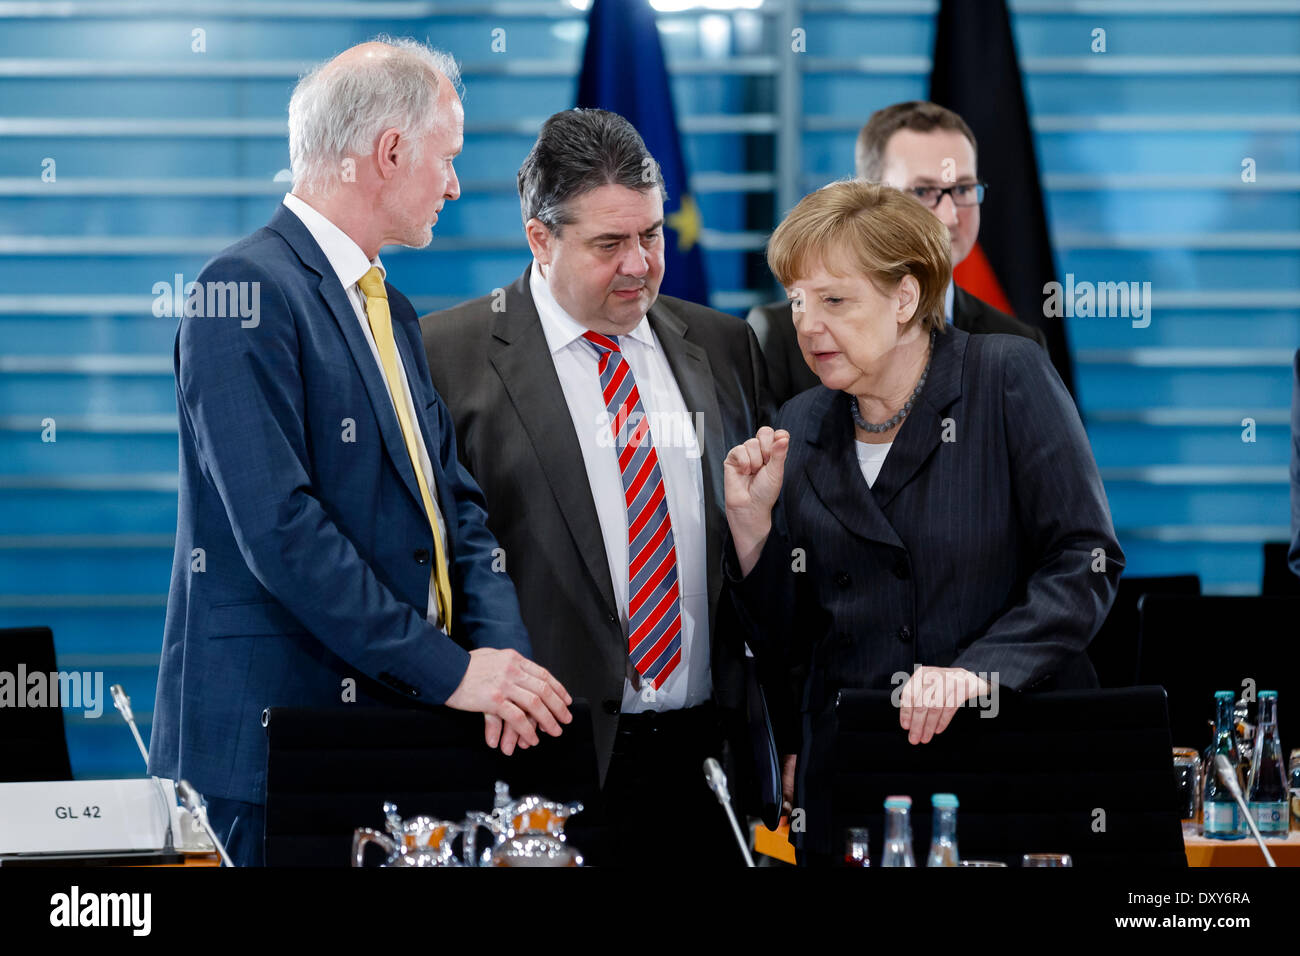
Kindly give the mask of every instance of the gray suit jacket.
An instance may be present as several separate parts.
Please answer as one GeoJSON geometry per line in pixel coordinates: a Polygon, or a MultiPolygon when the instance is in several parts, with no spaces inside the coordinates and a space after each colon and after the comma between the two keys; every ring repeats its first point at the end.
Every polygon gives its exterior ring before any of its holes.
{"type": "Polygon", "coordinates": [[[829,850],[830,835],[817,829],[819,820],[829,820],[826,761],[834,731],[834,702],[839,688],[894,689],[917,664],[960,667],[991,675],[1001,691],[1096,687],[1096,676],[1084,651],[1111,607],[1124,561],[1093,455],[1074,404],[1042,348],[1011,335],[973,335],[951,328],[937,338],[930,375],[915,407],[901,427],[874,486],[868,487],[859,468],[848,395],[819,386],[786,403],[775,422],[792,433],[782,490],[767,543],[755,568],[741,581],[730,567],[733,594],[753,630],[756,655],[782,658],[803,681],[798,805],[807,809],[809,849],[829,850]]]}
{"type": "MultiPolygon", "coordinates": [[[[798,345],[789,301],[780,301],[753,308],[747,317],[758,338],[767,367],[769,387],[775,404],[780,405],[802,392],[821,383],[808,366],[798,345]]],[[[957,286],[954,290],[953,326],[972,334],[1003,333],[1030,338],[1046,349],[1046,337],[1042,330],[1028,325],[986,303],[957,286]]]]}
{"type": "MultiPolygon", "coordinates": [[[[504,311],[494,311],[491,295],[421,318],[432,381],[451,411],[460,447],[460,459],[479,482],[487,501],[488,523],[504,550],[506,570],[515,583],[535,659],[553,673],[573,696],[591,701],[601,779],[607,770],[630,661],[610,578],[602,535],[579,443],[529,287],[529,270],[505,290],[504,311]]],[[[651,326],[663,349],[686,405],[698,424],[706,515],[709,605],[712,628],[711,665],[715,699],[734,733],[743,733],[743,636],[731,601],[722,599],[722,558],[726,534],[722,463],[730,448],[753,436],[772,417],[760,350],[752,332],[741,319],[681,300],[661,295],[648,313],[651,326]]]]}

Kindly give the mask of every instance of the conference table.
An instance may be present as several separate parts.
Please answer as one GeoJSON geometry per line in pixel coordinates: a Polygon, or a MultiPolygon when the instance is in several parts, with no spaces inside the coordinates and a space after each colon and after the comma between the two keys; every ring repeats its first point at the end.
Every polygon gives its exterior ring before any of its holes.
{"type": "MultiPolygon", "coordinates": [[[[1188,865],[1192,867],[1262,867],[1267,865],[1257,845],[1252,839],[1230,840],[1210,839],[1184,831],[1184,842],[1188,865]]],[[[755,829],[754,848],[756,852],[790,864],[795,863],[794,850],[789,841],[788,822],[784,817],[775,832],[759,824],[755,829]]],[[[1279,867],[1300,867],[1300,830],[1293,829],[1286,840],[1265,840],[1270,853],[1279,867]]]]}
{"type": "MultiPolygon", "coordinates": [[[[1194,834],[1184,834],[1184,840],[1188,864],[1192,867],[1261,867],[1266,865],[1255,843],[1250,840],[1229,841],[1205,838],[1194,834]]],[[[773,831],[761,825],[755,827],[753,844],[756,852],[790,864],[795,863],[794,849],[789,842],[788,822],[783,818],[777,830],[773,831]]],[[[1300,830],[1293,830],[1286,840],[1266,840],[1270,851],[1279,867],[1300,867],[1300,830]]],[[[188,856],[181,864],[164,864],[169,867],[211,867],[220,865],[219,858],[214,854],[188,856]]]]}

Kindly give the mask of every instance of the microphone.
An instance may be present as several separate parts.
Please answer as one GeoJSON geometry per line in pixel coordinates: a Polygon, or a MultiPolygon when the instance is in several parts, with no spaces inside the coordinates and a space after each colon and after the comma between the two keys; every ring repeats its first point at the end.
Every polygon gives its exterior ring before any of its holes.
{"type": "MultiPolygon", "coordinates": [[[[192,851],[211,852],[212,846],[203,844],[203,835],[194,831],[195,818],[185,815],[177,805],[173,781],[155,777],[164,811],[170,822],[171,831],[168,846],[178,845],[178,848],[192,851]]],[[[121,713],[131,732],[148,768],[148,751],[144,744],[132,711],[130,698],[119,683],[109,687],[115,708],[121,713]]]]}
{"type": "Polygon", "coordinates": [[[148,753],[134,719],[130,704],[130,699],[120,684],[114,684],[109,688],[116,708],[122,715],[133,735],[138,748],[148,765],[148,753]]]}
{"type": "Polygon", "coordinates": [[[736,840],[748,867],[754,867],[755,865],[733,810],[725,774],[716,759],[711,757],[706,759],[703,765],[707,783],[716,796],[726,813],[736,840]]]}
{"type": "Polygon", "coordinates": [[[177,789],[180,800],[206,834],[219,853],[225,866],[234,867],[235,865],[227,853],[226,849],[213,830],[208,819],[206,807],[201,796],[187,780],[183,779],[177,782],[177,789]]]}
{"type": "Polygon", "coordinates": [[[1240,808],[1252,833],[1264,856],[1269,867],[1276,867],[1276,864],[1268,849],[1243,797],[1237,777],[1237,774],[1226,756],[1222,754],[1216,754],[1214,761],[1215,768],[1218,781],[1228,790],[1240,808]]]}

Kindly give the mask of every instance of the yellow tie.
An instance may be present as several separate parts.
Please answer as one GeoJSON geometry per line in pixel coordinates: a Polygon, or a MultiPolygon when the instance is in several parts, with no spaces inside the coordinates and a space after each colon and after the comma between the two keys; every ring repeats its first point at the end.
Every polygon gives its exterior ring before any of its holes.
{"type": "Polygon", "coordinates": [[[430,492],[421,464],[414,428],[407,411],[406,398],[398,365],[390,313],[384,282],[378,267],[372,267],[357,283],[366,298],[366,312],[387,382],[433,535],[435,550],[433,574],[443,629],[450,634],[451,627],[451,589],[444,545],[430,492]]]}

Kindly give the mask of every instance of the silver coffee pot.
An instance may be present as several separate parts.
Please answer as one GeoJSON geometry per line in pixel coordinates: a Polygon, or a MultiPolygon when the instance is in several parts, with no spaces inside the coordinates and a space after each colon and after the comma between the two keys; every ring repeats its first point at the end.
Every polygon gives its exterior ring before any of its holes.
{"type": "Polygon", "coordinates": [[[466,860],[476,860],[477,865],[500,867],[577,867],[583,865],[583,857],[578,850],[567,842],[564,826],[568,819],[584,809],[580,802],[558,803],[534,794],[517,799],[512,798],[506,783],[499,781],[495,785],[494,809],[490,814],[471,813],[466,821],[476,833],[479,827],[486,828],[493,837],[493,845],[476,855],[474,834],[466,837],[466,860]]]}
{"type": "Polygon", "coordinates": [[[458,867],[463,865],[453,852],[454,839],[465,832],[465,824],[440,820],[427,816],[418,816],[405,820],[400,815],[395,804],[386,801],[383,805],[387,834],[368,827],[355,830],[352,845],[352,866],[362,867],[366,845],[376,843],[389,854],[382,866],[458,867]]]}
{"type": "Polygon", "coordinates": [[[513,799],[505,782],[496,782],[492,812],[470,812],[462,822],[451,822],[423,815],[404,820],[392,802],[383,803],[386,833],[367,827],[355,829],[352,844],[352,866],[362,867],[366,847],[374,842],[389,854],[382,866],[582,867],[583,855],[567,841],[563,828],[568,819],[584,809],[580,802],[558,803],[537,795],[513,799]],[[478,849],[479,830],[486,830],[490,838],[486,847],[478,849]],[[454,853],[455,838],[461,837],[461,857],[454,853]]]}

